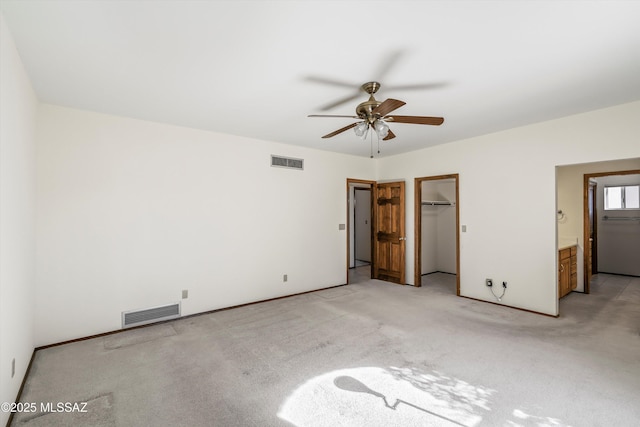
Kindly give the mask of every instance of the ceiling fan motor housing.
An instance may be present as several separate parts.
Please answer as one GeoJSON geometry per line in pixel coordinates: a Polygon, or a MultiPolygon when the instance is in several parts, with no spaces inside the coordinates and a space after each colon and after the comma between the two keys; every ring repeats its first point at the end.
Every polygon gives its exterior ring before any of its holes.
{"type": "Polygon", "coordinates": [[[382,102],[378,101],[371,95],[368,101],[359,104],[356,109],[356,114],[362,119],[372,123],[378,118],[377,115],[374,115],[373,112],[382,102]]]}
{"type": "Polygon", "coordinates": [[[376,100],[373,95],[377,92],[381,85],[379,82],[372,81],[364,84],[361,87],[362,90],[370,95],[370,98],[366,101],[359,104],[356,108],[356,114],[361,118],[372,124],[378,117],[374,116],[373,111],[382,103],[376,100]]]}

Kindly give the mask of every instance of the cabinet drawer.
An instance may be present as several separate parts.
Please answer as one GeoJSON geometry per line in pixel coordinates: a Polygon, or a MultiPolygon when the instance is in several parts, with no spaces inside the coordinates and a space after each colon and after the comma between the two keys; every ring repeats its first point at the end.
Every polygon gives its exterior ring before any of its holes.
{"type": "Polygon", "coordinates": [[[577,247],[575,246],[569,247],[570,251],[571,256],[576,256],[577,254],[577,247]]]}
{"type": "Polygon", "coordinates": [[[571,258],[571,249],[573,248],[566,248],[559,251],[559,259],[571,258]]]}

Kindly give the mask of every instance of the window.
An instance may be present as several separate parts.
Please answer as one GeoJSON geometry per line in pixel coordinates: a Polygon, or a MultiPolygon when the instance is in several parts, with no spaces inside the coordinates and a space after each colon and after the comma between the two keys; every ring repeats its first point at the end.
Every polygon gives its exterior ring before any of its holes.
{"type": "Polygon", "coordinates": [[[637,209],[640,209],[640,185],[633,185],[629,186],[613,186],[604,188],[604,206],[605,210],[637,209]]]}

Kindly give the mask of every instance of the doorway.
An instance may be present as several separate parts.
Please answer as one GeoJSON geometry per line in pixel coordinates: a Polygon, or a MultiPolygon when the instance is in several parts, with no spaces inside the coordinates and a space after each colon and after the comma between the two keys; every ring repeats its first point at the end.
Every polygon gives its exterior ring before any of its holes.
{"type": "Polygon", "coordinates": [[[372,256],[371,233],[371,205],[371,188],[354,187],[353,210],[353,253],[352,257],[353,263],[350,267],[358,267],[371,265],[372,256]]]}
{"type": "Polygon", "coordinates": [[[605,210],[605,204],[604,195],[607,188],[620,188],[620,186],[640,186],[640,169],[584,174],[583,183],[584,196],[583,201],[583,239],[585,243],[584,254],[584,293],[590,293],[590,283],[592,275],[601,272],[634,276],[640,276],[640,270],[637,266],[637,253],[640,253],[640,231],[638,225],[640,218],[634,205],[632,209],[626,209],[622,206],[605,210]]]}
{"type": "Polygon", "coordinates": [[[458,174],[450,174],[428,177],[416,178],[414,187],[415,193],[415,257],[414,286],[420,286],[424,283],[437,283],[446,287],[447,291],[459,296],[460,292],[459,197],[459,178],[458,174]]]}
{"type": "MultiPolygon", "coordinates": [[[[405,251],[406,247],[405,224],[405,181],[390,181],[380,182],[347,178],[347,284],[354,283],[352,279],[361,281],[371,279],[376,279],[405,285],[405,251]],[[369,200],[369,215],[365,212],[356,213],[356,192],[365,191],[369,189],[370,197],[362,196],[363,200],[369,200]],[[364,242],[356,242],[356,229],[367,228],[367,224],[363,223],[356,224],[356,217],[369,223],[369,249],[364,242]],[[364,252],[370,251],[370,264],[360,267],[356,266],[356,251],[364,246],[364,252]]],[[[366,201],[360,203],[358,210],[366,208],[366,201]]]]}
{"type": "Polygon", "coordinates": [[[375,190],[375,181],[352,179],[347,179],[347,257],[347,284],[362,282],[372,278],[373,268],[373,214],[373,194],[375,190]]]}

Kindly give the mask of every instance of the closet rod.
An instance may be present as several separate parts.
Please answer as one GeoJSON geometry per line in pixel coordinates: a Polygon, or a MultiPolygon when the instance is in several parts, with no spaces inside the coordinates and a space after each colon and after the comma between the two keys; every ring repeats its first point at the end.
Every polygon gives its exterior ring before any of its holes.
{"type": "Polygon", "coordinates": [[[456,204],[454,202],[444,201],[423,201],[420,203],[424,206],[452,206],[456,204]]]}

